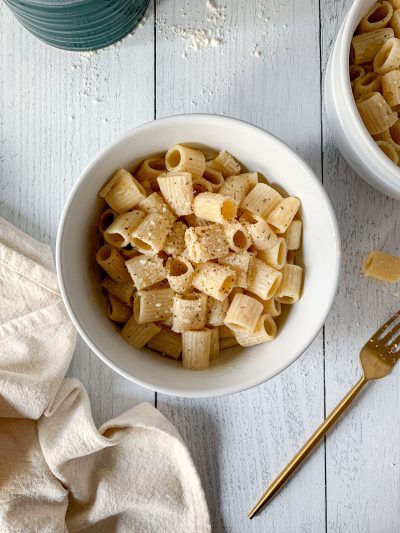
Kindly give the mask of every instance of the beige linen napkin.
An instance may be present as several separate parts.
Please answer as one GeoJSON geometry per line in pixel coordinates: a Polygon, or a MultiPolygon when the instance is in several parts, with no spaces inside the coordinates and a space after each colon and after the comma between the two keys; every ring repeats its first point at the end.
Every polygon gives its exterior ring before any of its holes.
{"type": "Polygon", "coordinates": [[[174,427],[151,404],[142,404],[106,423],[97,430],[92,419],[88,396],[81,383],[75,379],[64,378],[72,356],[76,338],[76,334],[63,306],[54,272],[51,250],[0,219],[0,533],[59,532],[123,532],[202,533],[211,531],[207,508],[201,484],[189,453],[174,427]]]}

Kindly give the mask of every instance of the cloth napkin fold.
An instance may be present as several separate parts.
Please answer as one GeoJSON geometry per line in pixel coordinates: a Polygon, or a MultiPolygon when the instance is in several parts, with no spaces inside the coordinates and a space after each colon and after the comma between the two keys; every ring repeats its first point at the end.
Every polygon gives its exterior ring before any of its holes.
{"type": "Polygon", "coordinates": [[[87,393],[79,380],[64,378],[75,347],[76,334],[62,303],[53,264],[51,249],[28,236],[0,218],[0,533],[59,532],[124,532],[201,533],[211,531],[207,507],[201,483],[189,453],[176,429],[152,405],[143,403],[95,429],[87,393]]]}

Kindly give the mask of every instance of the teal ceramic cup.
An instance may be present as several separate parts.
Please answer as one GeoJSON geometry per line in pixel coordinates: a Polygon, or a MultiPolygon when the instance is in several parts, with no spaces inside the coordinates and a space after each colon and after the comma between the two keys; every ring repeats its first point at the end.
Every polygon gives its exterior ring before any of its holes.
{"type": "Polygon", "coordinates": [[[126,36],[137,24],[143,16],[150,0],[4,0],[21,24],[29,31],[39,39],[51,45],[62,49],[79,51],[99,49],[111,45],[126,36]]]}

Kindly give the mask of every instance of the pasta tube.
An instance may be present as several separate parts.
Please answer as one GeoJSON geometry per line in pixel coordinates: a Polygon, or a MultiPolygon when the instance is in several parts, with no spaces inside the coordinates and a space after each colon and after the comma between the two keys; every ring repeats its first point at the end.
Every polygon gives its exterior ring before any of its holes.
{"type": "Polygon", "coordinates": [[[107,276],[101,281],[101,287],[107,290],[111,294],[123,302],[129,305],[131,302],[134,291],[134,284],[130,281],[126,283],[117,283],[107,276]]]}
{"type": "Polygon", "coordinates": [[[128,246],[130,243],[131,232],[138,226],[145,217],[144,213],[139,210],[133,210],[118,216],[114,221],[104,232],[104,239],[110,244],[118,248],[122,248],[128,246]]]}
{"type": "Polygon", "coordinates": [[[107,299],[107,315],[109,319],[115,322],[122,323],[126,323],[132,315],[132,308],[127,306],[126,304],[121,301],[116,297],[110,293],[107,299]]]}
{"type": "Polygon", "coordinates": [[[165,279],[166,277],[166,273],[162,259],[158,256],[146,256],[140,255],[129,260],[125,263],[129,273],[137,289],[140,290],[144,289],[152,285],[165,279]]]}
{"type": "Polygon", "coordinates": [[[98,251],[96,255],[96,260],[99,265],[105,270],[111,279],[117,283],[125,283],[130,281],[130,276],[128,271],[125,265],[125,261],[115,248],[108,244],[104,244],[98,251]]]}
{"type": "Polygon", "coordinates": [[[159,176],[157,179],[161,192],[167,203],[169,205],[173,212],[180,216],[191,214],[192,212],[193,191],[191,174],[187,172],[183,172],[179,174],[167,174],[159,176]]]}
{"type": "Polygon", "coordinates": [[[248,213],[244,213],[240,218],[240,220],[245,227],[247,228],[250,235],[255,248],[259,250],[267,250],[273,247],[277,242],[278,237],[277,236],[269,225],[262,217],[248,213]]]}
{"type": "Polygon", "coordinates": [[[232,197],[238,207],[250,189],[250,180],[244,175],[229,176],[225,181],[219,192],[222,195],[232,197]]]}
{"type": "Polygon", "coordinates": [[[243,294],[236,294],[230,305],[224,321],[226,326],[236,333],[237,332],[253,332],[260,317],[263,311],[263,305],[256,299],[243,294]]]}
{"type": "Polygon", "coordinates": [[[286,262],[287,248],[286,240],[282,237],[279,237],[276,245],[268,250],[258,252],[257,255],[258,258],[271,267],[277,270],[281,270],[284,266],[286,262]]]}
{"type": "Polygon", "coordinates": [[[177,144],[168,150],[165,157],[166,166],[168,171],[175,172],[188,172],[194,177],[201,177],[205,169],[205,155],[200,151],[177,144]]]}
{"type": "Polygon", "coordinates": [[[169,329],[165,328],[161,328],[161,330],[155,336],[151,338],[147,344],[148,348],[158,352],[162,355],[170,357],[174,359],[179,359],[182,351],[182,338],[180,334],[175,333],[169,329]]]}
{"type": "Polygon", "coordinates": [[[250,254],[246,253],[231,253],[226,256],[218,260],[218,264],[228,267],[236,272],[236,287],[247,288],[247,278],[251,256],[250,254]]]}
{"type": "Polygon", "coordinates": [[[174,294],[170,288],[161,288],[159,289],[148,289],[137,292],[134,301],[134,305],[133,309],[136,322],[140,324],[165,320],[172,316],[172,310],[174,294]]]}
{"type": "Polygon", "coordinates": [[[373,61],[374,70],[380,74],[385,74],[390,71],[396,69],[400,69],[400,40],[394,37],[387,40],[382,46],[377,53],[373,61]]]}
{"type": "Polygon", "coordinates": [[[225,256],[229,253],[229,247],[222,226],[215,224],[213,224],[208,226],[188,228],[185,233],[185,238],[187,257],[192,261],[196,263],[203,262],[225,256]]]}
{"type": "Polygon", "coordinates": [[[175,258],[169,258],[165,266],[167,274],[167,279],[171,288],[172,288],[174,292],[185,294],[192,286],[192,279],[194,271],[192,264],[184,257],[177,257],[175,258]]]}
{"type": "Polygon", "coordinates": [[[356,100],[362,96],[363,94],[367,94],[371,92],[378,92],[381,90],[382,80],[382,76],[376,72],[371,72],[366,74],[355,82],[354,87],[354,97],[356,100]]]}
{"type": "Polygon", "coordinates": [[[177,333],[185,331],[203,329],[206,323],[207,309],[207,299],[205,295],[196,293],[193,294],[183,295],[174,294],[173,311],[173,319],[172,330],[177,333]]]}
{"type": "Polygon", "coordinates": [[[166,172],[165,157],[153,157],[145,160],[143,162],[139,167],[135,174],[136,179],[141,182],[148,180],[152,182],[161,174],[166,172]]]}
{"type": "Polygon", "coordinates": [[[207,368],[209,364],[211,345],[211,330],[208,329],[204,329],[199,331],[184,331],[182,334],[182,363],[184,368],[195,370],[202,370],[207,368]]]}
{"type": "Polygon", "coordinates": [[[284,304],[292,304],[298,301],[300,297],[303,273],[303,269],[297,265],[291,264],[286,264],[282,271],[282,275],[283,275],[281,283],[277,291],[275,296],[276,300],[284,304]]]}
{"type": "Polygon", "coordinates": [[[206,262],[197,265],[192,279],[192,283],[195,288],[207,295],[219,300],[224,300],[235,286],[236,278],[236,273],[233,269],[211,262],[206,262]]]}
{"type": "Polygon", "coordinates": [[[272,268],[259,259],[252,257],[250,261],[247,282],[247,290],[258,296],[264,300],[274,297],[277,292],[282,280],[282,273],[279,271],[272,268]]]}
{"type": "Polygon", "coordinates": [[[208,166],[220,172],[224,178],[240,173],[241,169],[240,165],[234,158],[231,154],[224,150],[218,154],[216,158],[208,162],[208,166]]]}
{"type": "Polygon", "coordinates": [[[245,332],[236,332],[235,335],[238,344],[244,347],[248,347],[272,341],[276,337],[277,329],[276,325],[272,317],[265,314],[260,316],[260,317],[253,332],[249,333],[245,332]]]}
{"type": "Polygon", "coordinates": [[[383,97],[379,92],[373,92],[362,96],[362,97],[356,101],[357,108],[362,119],[366,127],[371,135],[382,133],[394,125],[398,118],[396,113],[392,111],[392,110],[383,97]]]}
{"type": "Polygon", "coordinates": [[[400,257],[395,256],[379,251],[373,251],[368,256],[363,265],[363,271],[365,276],[372,277],[379,280],[391,283],[396,283],[400,278],[400,257]]]}
{"type": "Polygon", "coordinates": [[[358,27],[358,33],[370,32],[375,30],[379,30],[387,26],[393,14],[393,7],[388,1],[384,0],[382,2],[374,5],[369,11],[362,19],[358,27]]]}
{"type": "Polygon", "coordinates": [[[207,297],[207,319],[206,324],[209,326],[223,326],[226,314],[229,307],[228,297],[221,301],[211,297],[207,297]]]}
{"type": "Polygon", "coordinates": [[[121,331],[121,335],[125,341],[135,348],[141,349],[162,329],[153,323],[143,324],[137,324],[137,323],[133,314],[121,331]]]}
{"type": "Polygon", "coordinates": [[[100,192],[100,197],[103,197],[113,210],[114,210],[118,213],[123,213],[135,207],[145,196],[145,191],[143,187],[129,172],[124,169],[119,169],[100,192]]]}
{"type": "Polygon", "coordinates": [[[231,223],[224,224],[223,229],[230,249],[236,252],[244,252],[250,247],[252,242],[248,231],[244,225],[238,222],[233,222],[231,223]]]}
{"type": "Polygon", "coordinates": [[[109,208],[103,210],[100,216],[98,224],[98,229],[101,235],[102,234],[103,234],[106,229],[112,224],[117,217],[118,215],[113,209],[109,208]]]}
{"type": "Polygon", "coordinates": [[[246,196],[242,202],[241,207],[244,211],[248,211],[254,215],[257,215],[264,218],[283,200],[282,196],[274,189],[268,185],[263,183],[258,183],[246,196]]]}
{"type": "Polygon", "coordinates": [[[394,36],[394,32],[392,28],[384,28],[382,29],[357,35],[352,38],[352,53],[354,60],[354,64],[357,65],[367,63],[373,61],[377,53],[381,47],[386,41],[394,36]]]}
{"type": "Polygon", "coordinates": [[[297,198],[293,197],[289,197],[282,200],[268,216],[266,220],[270,225],[278,234],[282,234],[286,231],[300,207],[300,202],[297,198]]]}
{"type": "Polygon", "coordinates": [[[293,220],[288,227],[283,236],[285,239],[288,250],[295,250],[299,249],[301,243],[302,221],[300,220],[293,220]]]}
{"type": "Polygon", "coordinates": [[[131,235],[131,244],[143,254],[149,255],[153,255],[161,251],[165,243],[170,226],[164,216],[156,213],[151,213],[144,218],[144,219],[134,230],[131,235]]]}
{"type": "Polygon", "coordinates": [[[236,205],[233,199],[222,195],[222,194],[206,192],[196,196],[193,202],[193,213],[199,218],[213,222],[223,224],[231,221],[236,217],[237,209],[236,205]]]}

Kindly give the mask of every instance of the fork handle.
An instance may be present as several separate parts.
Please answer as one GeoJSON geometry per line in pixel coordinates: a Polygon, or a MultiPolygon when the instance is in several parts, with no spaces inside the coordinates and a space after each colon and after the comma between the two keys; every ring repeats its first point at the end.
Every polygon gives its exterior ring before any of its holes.
{"type": "Polygon", "coordinates": [[[334,409],[309,439],[272,483],[248,515],[250,519],[254,517],[256,513],[270,501],[313,449],[350,404],[368,381],[364,375],[334,409]]]}

